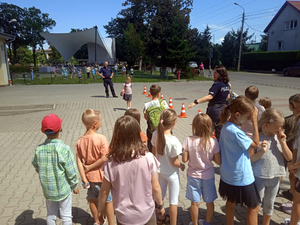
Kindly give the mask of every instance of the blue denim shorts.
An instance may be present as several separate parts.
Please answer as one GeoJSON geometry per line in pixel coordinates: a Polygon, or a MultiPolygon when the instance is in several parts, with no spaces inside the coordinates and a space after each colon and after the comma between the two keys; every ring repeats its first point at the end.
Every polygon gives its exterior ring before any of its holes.
{"type": "MultiPolygon", "coordinates": [[[[90,187],[87,192],[87,195],[89,199],[97,199],[99,197],[99,193],[102,183],[100,182],[90,182],[90,187]]],[[[112,200],[111,191],[109,194],[106,202],[111,202],[112,200]]]]}
{"type": "Polygon", "coordinates": [[[215,177],[212,178],[207,180],[202,179],[198,178],[194,178],[189,176],[187,176],[186,198],[193,202],[200,202],[201,198],[201,194],[202,195],[203,201],[206,203],[210,203],[214,201],[218,197],[217,194],[215,184],[215,177]]]}

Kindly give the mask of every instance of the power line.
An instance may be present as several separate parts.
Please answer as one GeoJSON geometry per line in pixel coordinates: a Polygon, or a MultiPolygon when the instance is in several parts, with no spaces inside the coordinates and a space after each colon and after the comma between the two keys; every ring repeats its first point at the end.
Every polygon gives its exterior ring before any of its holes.
{"type": "Polygon", "coordinates": [[[250,12],[247,14],[251,14],[263,11],[273,10],[274,8],[274,10],[281,7],[282,6],[277,6],[275,7],[266,9],[255,11],[250,12]]]}
{"type": "Polygon", "coordinates": [[[251,17],[259,15],[267,14],[274,13],[274,11],[265,11],[267,12],[263,12],[249,15],[250,14],[246,14],[247,17],[251,17]]]}
{"type": "Polygon", "coordinates": [[[263,32],[253,28],[247,23],[245,22],[246,25],[250,28],[255,31],[257,31],[261,33],[265,33],[263,32]]]}
{"type": "Polygon", "coordinates": [[[237,16],[233,18],[232,18],[229,20],[228,20],[214,26],[223,26],[228,24],[234,22],[242,16],[239,16],[241,15],[237,16]]]}
{"type": "MultiPolygon", "coordinates": [[[[208,11],[207,10],[219,5],[220,5],[227,1],[228,0],[225,0],[220,3],[214,5],[204,10],[208,11]]],[[[201,13],[199,12],[195,13],[197,14],[201,13]]]]}
{"type": "Polygon", "coordinates": [[[213,28],[209,31],[214,32],[216,32],[214,31],[225,29],[231,27],[231,26],[241,22],[241,20],[240,20],[238,21],[237,21],[233,23],[226,26],[224,26],[213,28]]]}
{"type": "Polygon", "coordinates": [[[252,20],[256,19],[265,18],[273,17],[276,15],[274,14],[268,14],[270,15],[266,15],[261,17],[256,17],[248,19],[248,17],[245,18],[245,20],[252,20]]]}

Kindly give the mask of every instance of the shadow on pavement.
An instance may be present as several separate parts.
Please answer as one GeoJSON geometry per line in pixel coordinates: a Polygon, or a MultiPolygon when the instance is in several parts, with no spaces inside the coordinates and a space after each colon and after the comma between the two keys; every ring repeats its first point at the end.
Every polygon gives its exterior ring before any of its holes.
{"type": "Polygon", "coordinates": [[[113,108],[113,111],[126,111],[128,109],[122,108],[113,108]]]}
{"type": "Polygon", "coordinates": [[[105,98],[105,96],[91,96],[89,97],[98,98],[105,98]]]}
{"type": "Polygon", "coordinates": [[[33,219],[33,215],[34,211],[32,210],[25,210],[19,215],[17,217],[15,221],[15,225],[28,224],[45,225],[47,224],[45,219],[37,218],[33,219]]]}

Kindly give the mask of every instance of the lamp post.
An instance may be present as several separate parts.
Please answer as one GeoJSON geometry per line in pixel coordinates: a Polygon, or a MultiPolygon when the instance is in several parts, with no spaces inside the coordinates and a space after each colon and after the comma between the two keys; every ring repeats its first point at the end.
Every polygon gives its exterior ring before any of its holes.
{"type": "Polygon", "coordinates": [[[245,16],[245,10],[242,6],[237,3],[233,3],[236,5],[242,8],[243,9],[242,24],[241,31],[240,40],[239,53],[238,60],[237,71],[240,71],[241,55],[242,53],[242,49],[243,33],[244,22],[245,16]]]}

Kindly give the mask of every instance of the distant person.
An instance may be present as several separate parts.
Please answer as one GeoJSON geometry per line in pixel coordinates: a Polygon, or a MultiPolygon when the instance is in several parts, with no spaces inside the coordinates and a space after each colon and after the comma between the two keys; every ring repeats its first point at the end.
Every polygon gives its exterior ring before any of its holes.
{"type": "Polygon", "coordinates": [[[95,79],[95,77],[96,71],[94,67],[92,65],[91,69],[91,73],[93,78],[95,79]]]}
{"type": "Polygon", "coordinates": [[[34,155],[32,160],[32,164],[39,175],[40,182],[42,186],[44,196],[46,200],[47,214],[47,225],[55,225],[57,217],[60,217],[64,224],[72,224],[72,190],[74,194],[78,194],[79,190],[77,185],[78,181],[77,176],[78,171],[73,153],[70,147],[61,140],[59,139],[59,135],[62,131],[62,119],[54,114],[49,114],[42,119],[42,132],[46,134],[47,138],[45,142],[36,147],[34,155]]]}
{"type": "Polygon", "coordinates": [[[113,76],[113,72],[111,68],[108,66],[108,62],[106,61],[103,68],[102,67],[98,73],[103,79],[104,86],[105,88],[106,98],[109,98],[109,94],[108,85],[110,86],[110,89],[112,93],[113,97],[118,98],[118,97],[115,93],[115,92],[112,81],[111,80],[113,76]]]}
{"type": "Polygon", "coordinates": [[[123,95],[123,99],[127,102],[127,109],[130,109],[131,108],[132,94],[132,88],[133,84],[131,82],[131,78],[129,77],[126,78],[126,83],[124,83],[124,87],[122,91],[123,95]]]}
{"type": "Polygon", "coordinates": [[[33,67],[31,65],[30,70],[31,79],[33,82],[34,78],[33,71],[33,67]]]}
{"type": "Polygon", "coordinates": [[[118,77],[118,64],[115,64],[114,69],[116,77],[118,77]]]}
{"type": "Polygon", "coordinates": [[[55,78],[57,77],[57,71],[59,70],[57,65],[53,70],[53,74],[54,73],[52,77],[55,78]]]}
{"type": "Polygon", "coordinates": [[[91,68],[89,63],[88,66],[85,67],[87,74],[87,79],[91,78],[90,77],[90,72],[91,68]]]}
{"type": "Polygon", "coordinates": [[[200,72],[200,76],[201,74],[203,77],[204,73],[204,65],[202,61],[199,67],[200,72]]]}
{"type": "MultiPolygon", "coordinates": [[[[73,69],[72,74],[72,76],[74,76],[74,78],[76,78],[75,75],[77,68],[76,69],[75,64],[72,69],[73,69]]],[[[72,77],[71,77],[71,78],[72,78],[72,77]]]]}
{"type": "Polygon", "coordinates": [[[124,75],[125,77],[126,75],[126,68],[124,64],[122,67],[122,71],[124,75]]]}
{"type": "Polygon", "coordinates": [[[264,97],[259,100],[259,104],[265,108],[266,109],[271,108],[272,107],[272,103],[270,98],[268,97],[264,97]]]}
{"type": "Polygon", "coordinates": [[[133,67],[131,67],[130,71],[131,75],[131,79],[133,77],[134,71],[133,67]]]}
{"type": "Polygon", "coordinates": [[[79,83],[82,83],[82,72],[80,68],[78,71],[78,75],[79,83]]]}

